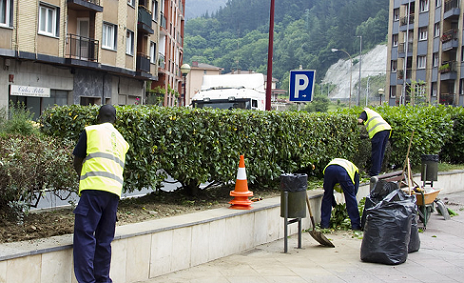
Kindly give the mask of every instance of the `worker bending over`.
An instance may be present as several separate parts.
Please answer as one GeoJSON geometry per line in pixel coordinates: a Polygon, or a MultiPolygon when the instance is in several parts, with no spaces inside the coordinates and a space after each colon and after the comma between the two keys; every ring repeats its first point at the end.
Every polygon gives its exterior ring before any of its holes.
{"type": "Polygon", "coordinates": [[[323,184],[324,192],[321,209],[321,228],[329,228],[329,224],[331,216],[332,206],[336,204],[333,191],[336,184],[340,184],[344,194],[348,214],[351,220],[351,225],[353,230],[360,230],[360,218],[356,196],[359,186],[359,170],[353,163],[345,159],[339,158],[335,158],[323,169],[324,178],[324,182],[323,184]]]}

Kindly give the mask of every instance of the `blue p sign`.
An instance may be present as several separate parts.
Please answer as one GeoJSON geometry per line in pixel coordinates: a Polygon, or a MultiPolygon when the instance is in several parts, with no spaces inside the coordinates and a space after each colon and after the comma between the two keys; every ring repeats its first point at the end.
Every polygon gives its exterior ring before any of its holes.
{"type": "Polygon", "coordinates": [[[298,101],[303,102],[312,101],[312,96],[314,88],[315,70],[298,70],[296,71],[290,71],[290,101],[298,101]]]}

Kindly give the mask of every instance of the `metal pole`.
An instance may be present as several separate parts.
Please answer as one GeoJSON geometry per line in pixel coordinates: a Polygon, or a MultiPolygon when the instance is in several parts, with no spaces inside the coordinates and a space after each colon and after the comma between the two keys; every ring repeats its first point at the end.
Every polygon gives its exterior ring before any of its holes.
{"type": "Polygon", "coordinates": [[[183,106],[186,106],[186,82],[187,84],[186,78],[187,74],[184,74],[184,87],[183,94],[184,92],[183,102],[183,106]]]}
{"type": "Polygon", "coordinates": [[[350,60],[350,64],[351,64],[349,72],[350,72],[350,82],[349,99],[349,108],[351,108],[351,104],[352,90],[352,73],[353,61],[351,55],[346,51],[342,49],[334,49],[336,48],[330,50],[333,52],[341,51],[343,52],[349,56],[350,60]]]}
{"type": "Polygon", "coordinates": [[[366,106],[368,106],[369,90],[370,86],[369,84],[370,76],[368,76],[366,90],[366,106]]]}
{"type": "Polygon", "coordinates": [[[272,69],[273,47],[273,41],[274,19],[274,14],[275,0],[271,0],[270,14],[269,35],[268,56],[268,63],[266,89],[266,110],[269,111],[271,110],[271,99],[272,77],[272,69]]]}
{"type": "Polygon", "coordinates": [[[360,39],[359,59],[359,81],[358,90],[357,105],[360,106],[361,102],[361,68],[362,61],[361,57],[362,53],[362,37],[361,35],[357,37],[361,38],[360,39]]]}

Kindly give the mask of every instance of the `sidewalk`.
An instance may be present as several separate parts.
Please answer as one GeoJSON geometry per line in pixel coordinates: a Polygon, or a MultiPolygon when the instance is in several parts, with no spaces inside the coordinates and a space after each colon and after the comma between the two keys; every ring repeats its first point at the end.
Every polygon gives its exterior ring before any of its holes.
{"type": "MultiPolygon", "coordinates": [[[[176,282],[205,283],[266,283],[270,282],[289,283],[322,282],[351,282],[355,283],[372,282],[464,282],[464,191],[447,195],[438,195],[438,198],[444,201],[446,206],[459,214],[446,221],[435,211],[431,216],[427,224],[427,228],[424,232],[420,233],[421,247],[418,252],[408,254],[408,258],[405,263],[393,266],[381,264],[365,263],[360,260],[360,247],[363,240],[352,237],[352,231],[340,231],[333,234],[325,234],[337,247],[333,248],[322,247],[306,232],[302,232],[302,248],[297,250],[297,235],[291,236],[288,240],[288,253],[284,253],[284,239],[260,246],[252,250],[219,259],[199,266],[153,278],[142,283],[172,283],[176,282]]],[[[421,222],[418,227],[423,227],[421,222]]]]}

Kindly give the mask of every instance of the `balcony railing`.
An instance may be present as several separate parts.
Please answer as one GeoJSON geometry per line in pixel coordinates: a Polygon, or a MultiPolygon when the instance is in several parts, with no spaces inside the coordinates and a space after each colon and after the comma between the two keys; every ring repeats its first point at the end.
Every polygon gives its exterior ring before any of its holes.
{"type": "MultiPolygon", "coordinates": [[[[399,55],[401,53],[405,53],[406,51],[406,43],[400,43],[398,46],[398,51],[399,55]]],[[[413,48],[413,44],[412,42],[408,42],[408,53],[411,52],[412,52],[413,48]]]]}
{"type": "Polygon", "coordinates": [[[154,32],[152,28],[152,16],[150,12],[143,6],[139,6],[138,9],[138,27],[143,30],[147,32],[147,33],[154,34],[154,32]]]}
{"type": "Polygon", "coordinates": [[[443,73],[456,72],[456,66],[457,62],[455,61],[447,61],[449,62],[444,62],[439,68],[439,72],[443,74],[443,73]]]}
{"type": "Polygon", "coordinates": [[[149,57],[143,54],[138,53],[136,59],[136,70],[138,71],[142,71],[148,73],[150,72],[150,61],[149,57]]]}
{"type": "Polygon", "coordinates": [[[445,13],[455,8],[458,8],[458,1],[456,0],[447,0],[446,2],[445,0],[445,4],[444,7],[445,5],[444,11],[445,13]]]}
{"type": "Polygon", "coordinates": [[[455,105],[454,101],[455,99],[455,94],[453,93],[441,93],[440,95],[440,99],[439,99],[440,104],[447,105],[455,105]]]}
{"type": "MultiPolygon", "coordinates": [[[[406,16],[401,18],[400,19],[400,26],[408,25],[408,16],[406,16]]],[[[414,24],[414,14],[410,14],[409,17],[409,24],[414,24]]]]}
{"type": "MultiPolygon", "coordinates": [[[[398,70],[397,73],[397,79],[399,80],[403,80],[404,78],[404,70],[398,70]]],[[[412,69],[407,69],[406,74],[406,79],[410,79],[412,75],[412,69]]]]}
{"type": "Polygon", "coordinates": [[[97,12],[102,12],[104,7],[100,6],[100,0],[67,0],[67,4],[71,9],[86,10],[91,10],[97,12]]]}
{"type": "Polygon", "coordinates": [[[452,29],[450,30],[446,30],[448,31],[444,32],[441,38],[441,40],[443,43],[449,41],[453,39],[456,39],[457,31],[456,29],[452,29]]]}
{"type": "Polygon", "coordinates": [[[72,34],[68,34],[67,38],[66,47],[66,57],[70,58],[89,61],[93,61],[98,62],[99,42],[98,40],[78,35],[72,34]]]}

